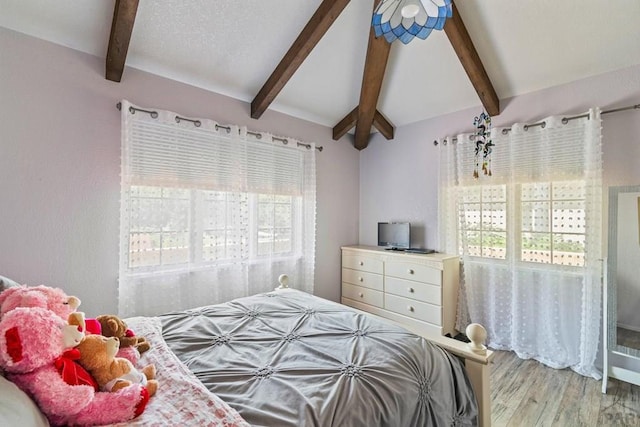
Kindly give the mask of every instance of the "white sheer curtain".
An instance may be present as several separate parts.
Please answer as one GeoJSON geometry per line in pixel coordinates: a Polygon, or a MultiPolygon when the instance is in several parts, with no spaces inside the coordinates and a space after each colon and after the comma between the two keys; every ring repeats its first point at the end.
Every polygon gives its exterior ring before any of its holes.
{"type": "Polygon", "coordinates": [[[449,253],[459,253],[464,261],[458,313],[458,329],[463,330],[469,322],[479,322],[487,328],[489,346],[496,349],[514,350],[521,358],[533,358],[554,368],[569,367],[583,375],[599,378],[601,373],[594,366],[599,340],[601,308],[602,175],[601,125],[600,111],[592,108],[587,117],[568,121],[560,117],[548,117],[535,126],[516,124],[509,130],[493,129],[492,177],[481,174],[479,179],[473,179],[475,145],[470,134],[457,135],[457,143],[451,143],[452,137],[440,142],[440,249],[449,253]]]}
{"type": "Polygon", "coordinates": [[[226,301],[238,297],[271,290],[278,285],[277,278],[282,273],[289,275],[291,286],[313,293],[316,212],[315,145],[263,133],[257,134],[236,126],[220,125],[211,120],[183,118],[173,112],[135,106],[122,100],[122,148],[119,291],[119,312],[120,316],[151,315],[226,301]]]}

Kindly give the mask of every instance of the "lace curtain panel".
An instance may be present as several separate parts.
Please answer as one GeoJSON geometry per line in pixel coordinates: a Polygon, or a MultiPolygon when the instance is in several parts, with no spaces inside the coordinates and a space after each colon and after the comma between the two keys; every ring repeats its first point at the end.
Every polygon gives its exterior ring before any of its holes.
{"type": "Polygon", "coordinates": [[[220,125],[212,120],[183,118],[172,112],[138,107],[122,100],[122,147],[119,288],[119,316],[152,315],[217,303],[273,289],[280,274],[286,273],[296,288],[312,293],[314,276],[316,209],[315,146],[289,138],[283,139],[264,133],[257,134],[237,126],[220,125]]]}
{"type": "Polygon", "coordinates": [[[440,249],[448,253],[459,253],[463,262],[462,280],[459,301],[457,327],[461,331],[471,322],[482,323],[487,329],[489,346],[495,349],[513,350],[522,358],[533,358],[553,368],[569,367],[580,374],[597,378],[601,376],[594,364],[598,348],[601,319],[602,233],[602,159],[600,110],[592,109],[587,118],[563,122],[563,117],[548,117],[535,126],[516,124],[506,130],[494,127],[491,134],[494,145],[491,162],[492,176],[482,175],[477,180],[472,175],[476,166],[475,145],[470,134],[457,135],[457,143],[451,143],[451,137],[440,142],[440,174],[439,203],[440,249]]]}

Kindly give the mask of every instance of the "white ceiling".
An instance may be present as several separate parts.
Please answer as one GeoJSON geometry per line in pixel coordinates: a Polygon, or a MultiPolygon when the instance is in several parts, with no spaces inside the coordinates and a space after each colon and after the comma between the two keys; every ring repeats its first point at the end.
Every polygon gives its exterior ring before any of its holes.
{"type": "MultiPolygon", "coordinates": [[[[640,64],[640,0],[457,0],[456,4],[498,95],[502,99],[634,65],[640,64]]],[[[317,8],[322,0],[142,0],[139,5],[126,65],[251,102],[317,8]]],[[[271,105],[271,109],[332,127],[358,104],[372,10],[373,0],[352,0],[271,105]]],[[[426,40],[415,39],[406,46],[396,41],[392,47],[378,108],[394,125],[399,126],[471,107],[480,106],[480,101],[443,32],[434,31],[426,40]]],[[[0,0],[0,25],[24,33],[105,58],[115,1],[98,0],[0,0]]]]}

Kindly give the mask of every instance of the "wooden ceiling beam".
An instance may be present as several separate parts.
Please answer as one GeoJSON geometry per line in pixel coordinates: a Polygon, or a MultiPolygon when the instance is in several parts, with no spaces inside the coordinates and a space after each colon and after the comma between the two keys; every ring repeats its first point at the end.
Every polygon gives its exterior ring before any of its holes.
{"type": "MultiPolygon", "coordinates": [[[[356,125],[358,116],[358,107],[356,107],[333,128],[333,139],[338,140],[356,125]]],[[[388,121],[388,119],[376,109],[374,116],[373,126],[388,140],[394,139],[394,125],[388,121]]]]}
{"type": "Polygon", "coordinates": [[[381,113],[377,109],[374,116],[373,126],[388,140],[394,139],[394,132],[395,128],[393,124],[381,113]]]}
{"type": "MultiPolygon", "coordinates": [[[[369,140],[382,84],[389,55],[391,44],[386,41],[384,37],[376,38],[374,30],[370,25],[370,31],[363,76],[357,119],[354,145],[356,149],[361,150],[367,147],[369,140]]],[[[374,1],[374,11],[381,0],[374,1]]]]}
{"type": "Polygon", "coordinates": [[[358,112],[358,107],[356,107],[337,124],[333,127],[333,139],[337,141],[351,130],[355,126],[357,122],[358,112]]]}
{"type": "Polygon", "coordinates": [[[106,59],[106,79],[116,82],[120,82],[123,74],[129,45],[134,24],[138,6],[139,0],[116,0],[115,5],[107,54],[106,59]]]}
{"type": "Polygon", "coordinates": [[[445,24],[444,30],[450,42],[469,78],[477,93],[485,109],[490,116],[496,116],[500,114],[499,99],[471,39],[454,2],[452,2],[453,12],[452,18],[448,19],[445,24]]]}
{"type": "Polygon", "coordinates": [[[324,0],[321,4],[271,75],[251,103],[251,118],[258,119],[263,114],[285,85],[347,5],[350,0],[324,0]]]}

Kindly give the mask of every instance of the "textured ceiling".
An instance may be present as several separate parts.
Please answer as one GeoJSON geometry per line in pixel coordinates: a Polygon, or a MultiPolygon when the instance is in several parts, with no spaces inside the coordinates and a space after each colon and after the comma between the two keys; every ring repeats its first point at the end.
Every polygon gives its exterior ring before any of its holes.
{"type": "MultiPolygon", "coordinates": [[[[633,65],[640,64],[640,0],[617,0],[610,2],[599,0],[457,0],[456,4],[498,95],[502,99],[633,65]]],[[[139,5],[126,65],[251,102],[322,0],[175,0],[153,1],[142,0],[139,5]]],[[[352,0],[271,105],[271,109],[332,127],[358,104],[373,0],[352,0]]],[[[396,42],[392,47],[378,108],[394,125],[399,126],[481,104],[444,33],[435,31],[425,41],[416,39],[406,46],[396,42]]],[[[60,0],[0,0],[0,26],[5,27],[105,58],[115,1],[60,0]]]]}

